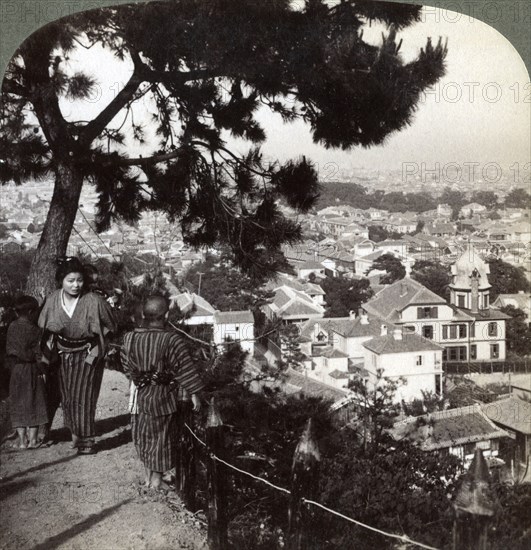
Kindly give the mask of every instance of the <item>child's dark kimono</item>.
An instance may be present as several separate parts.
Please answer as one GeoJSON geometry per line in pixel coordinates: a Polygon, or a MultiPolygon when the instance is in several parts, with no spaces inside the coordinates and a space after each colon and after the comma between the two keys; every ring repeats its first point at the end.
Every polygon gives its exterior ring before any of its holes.
{"type": "Polygon", "coordinates": [[[45,372],[41,362],[40,345],[41,332],[38,327],[25,317],[20,317],[9,325],[6,342],[6,354],[11,371],[10,384],[10,409],[12,428],[33,427],[48,423],[48,419],[44,380],[41,375],[45,372]]]}

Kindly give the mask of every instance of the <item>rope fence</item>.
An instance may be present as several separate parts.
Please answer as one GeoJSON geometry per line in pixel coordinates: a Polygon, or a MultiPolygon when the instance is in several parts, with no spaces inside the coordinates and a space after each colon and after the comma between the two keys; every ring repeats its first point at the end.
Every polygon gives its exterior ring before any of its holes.
{"type": "MultiPolygon", "coordinates": [[[[301,500],[304,504],[316,507],[332,515],[366,529],[384,536],[398,540],[404,543],[428,550],[439,550],[436,548],[411,539],[406,535],[399,535],[390,533],[345,515],[322,504],[316,501],[302,497],[301,500]]],[[[201,446],[207,450],[210,459],[220,463],[233,470],[254,480],[262,483],[276,490],[285,494],[292,495],[292,491],[276,485],[261,477],[239,468],[216,455],[209,447],[206,442],[202,440],[185,421],[184,425],[192,436],[201,446]]]]}

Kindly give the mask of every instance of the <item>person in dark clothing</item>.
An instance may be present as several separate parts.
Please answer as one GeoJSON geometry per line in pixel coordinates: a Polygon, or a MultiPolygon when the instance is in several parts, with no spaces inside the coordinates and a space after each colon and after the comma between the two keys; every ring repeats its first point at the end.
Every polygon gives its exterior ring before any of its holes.
{"type": "Polygon", "coordinates": [[[17,449],[38,448],[39,444],[37,439],[39,426],[48,422],[48,414],[44,381],[45,367],[41,360],[40,342],[41,338],[41,331],[35,323],[39,305],[35,298],[28,296],[22,296],[16,300],[15,305],[17,319],[9,325],[6,342],[6,354],[10,367],[11,374],[10,381],[10,412],[12,426],[17,429],[18,436],[17,449]]]}

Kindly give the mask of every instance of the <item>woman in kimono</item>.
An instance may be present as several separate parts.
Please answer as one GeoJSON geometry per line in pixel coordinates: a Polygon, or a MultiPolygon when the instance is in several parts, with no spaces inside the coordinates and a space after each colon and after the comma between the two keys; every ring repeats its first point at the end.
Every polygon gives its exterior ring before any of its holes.
{"type": "Polygon", "coordinates": [[[68,258],[60,260],[56,275],[56,280],[60,288],[47,298],[39,318],[39,326],[52,335],[53,344],[56,348],[60,359],[59,376],[62,406],[65,424],[72,432],[72,446],[78,448],[78,454],[94,454],[95,421],[96,407],[103,375],[103,358],[106,340],[109,334],[115,330],[115,324],[110,306],[103,298],[92,292],[85,292],[85,275],[83,266],[77,258],[68,258]]]}

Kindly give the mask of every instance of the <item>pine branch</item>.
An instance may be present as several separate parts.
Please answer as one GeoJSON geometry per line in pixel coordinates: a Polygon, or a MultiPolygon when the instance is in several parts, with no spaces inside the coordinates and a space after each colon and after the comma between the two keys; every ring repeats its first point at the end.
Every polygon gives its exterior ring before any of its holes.
{"type": "Polygon", "coordinates": [[[143,80],[139,75],[139,65],[141,62],[138,53],[132,52],[131,54],[135,67],[132,75],[128,82],[125,86],[115,97],[100,114],[79,132],[79,141],[80,145],[88,147],[103,131],[121,109],[128,105],[143,80]]]}
{"type": "Polygon", "coordinates": [[[23,97],[27,97],[28,92],[27,92],[26,88],[17,82],[10,79],[4,79],[2,87],[2,92],[20,96],[23,97]]]}

